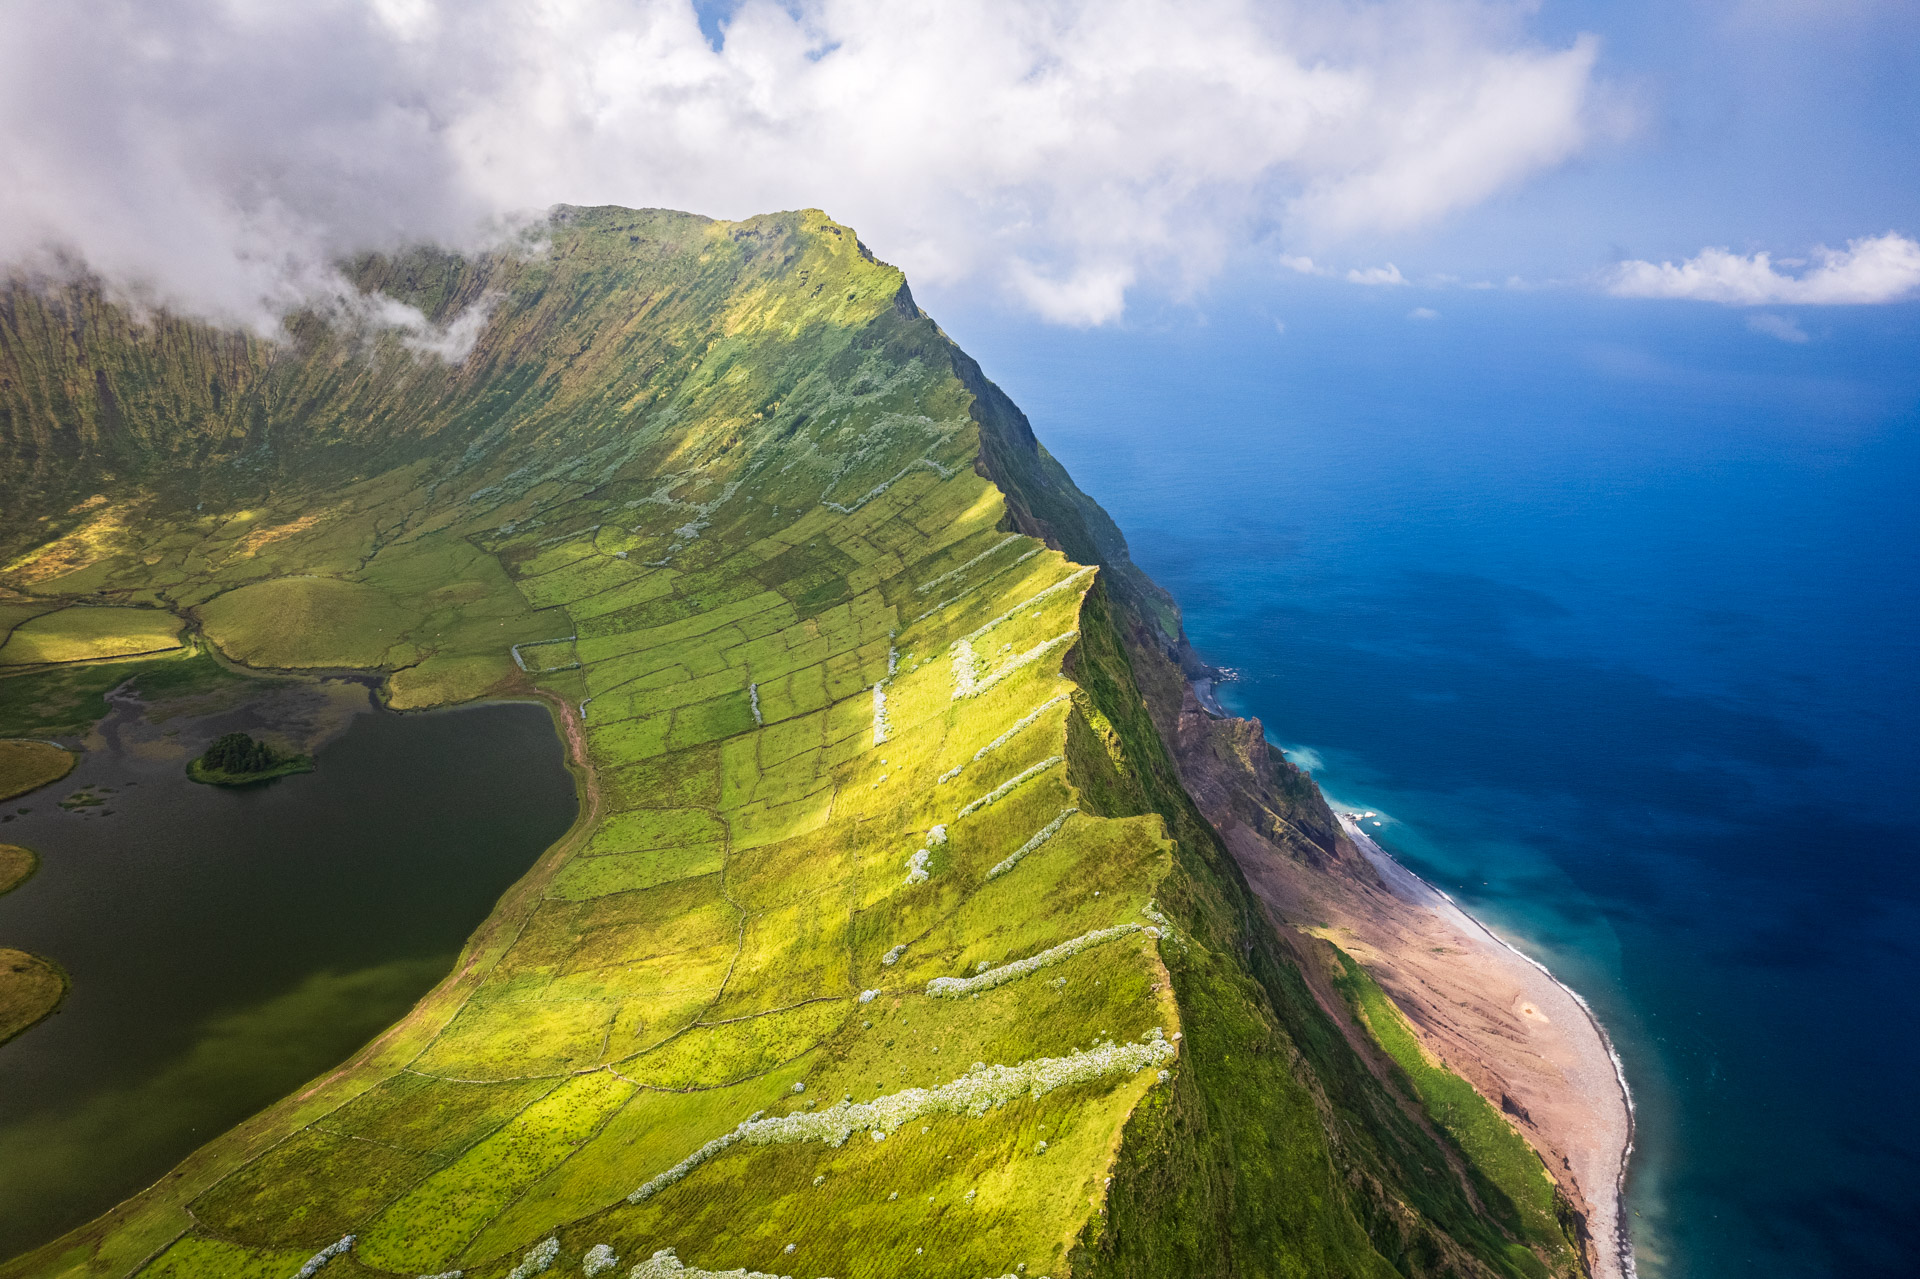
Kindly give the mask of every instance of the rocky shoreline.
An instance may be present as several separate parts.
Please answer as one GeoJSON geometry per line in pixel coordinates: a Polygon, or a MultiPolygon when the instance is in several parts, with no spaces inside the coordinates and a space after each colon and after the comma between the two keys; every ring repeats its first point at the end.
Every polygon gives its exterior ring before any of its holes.
{"type": "Polygon", "coordinates": [[[1308,775],[1284,760],[1265,740],[1259,720],[1228,718],[1185,678],[1178,721],[1165,725],[1184,783],[1237,861],[1280,934],[1294,947],[1321,1002],[1363,1053],[1373,1050],[1323,973],[1326,942],[1337,946],[1368,971],[1410,1021],[1424,1047],[1500,1109],[1538,1153],[1580,1218],[1589,1269],[1596,1279],[1634,1279],[1635,1268],[1622,1205],[1625,1172],[1633,1141],[1633,1108],[1620,1064],[1604,1028],[1579,996],[1380,848],[1349,815],[1333,813],[1308,775]]]}

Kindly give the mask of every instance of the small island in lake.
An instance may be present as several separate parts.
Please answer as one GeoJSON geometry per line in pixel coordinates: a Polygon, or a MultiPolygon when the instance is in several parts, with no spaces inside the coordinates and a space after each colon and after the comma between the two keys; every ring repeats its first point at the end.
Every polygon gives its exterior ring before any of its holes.
{"type": "Polygon", "coordinates": [[[69,983],[65,971],[52,961],[26,951],[0,946],[0,1045],[5,1043],[52,1013],[64,999],[69,983]]]}
{"type": "Polygon", "coordinates": [[[15,844],[0,843],[0,895],[4,895],[30,878],[38,868],[38,857],[32,850],[15,844]]]}
{"type": "Polygon", "coordinates": [[[188,775],[193,781],[214,785],[233,786],[249,784],[285,775],[313,771],[312,756],[283,753],[243,732],[233,732],[218,738],[203,754],[187,766],[188,775]]]}

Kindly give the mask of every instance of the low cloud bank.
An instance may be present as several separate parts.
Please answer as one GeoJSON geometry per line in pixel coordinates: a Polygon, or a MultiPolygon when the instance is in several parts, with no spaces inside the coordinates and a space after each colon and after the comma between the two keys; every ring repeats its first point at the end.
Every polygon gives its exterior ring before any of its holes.
{"type": "MultiPolygon", "coordinates": [[[[1902,301],[1920,295],[1920,242],[1890,231],[1883,235],[1852,240],[1843,251],[1817,247],[1808,261],[1782,260],[1780,271],[1765,251],[1742,257],[1722,248],[1708,248],[1681,263],[1622,262],[1607,278],[1608,292],[1624,297],[1689,299],[1736,305],[1798,304],[1803,305],[1881,304],[1902,301]]],[[[1775,336],[1787,336],[1776,328],[1763,328],[1775,336]]]]}
{"type": "MultiPolygon", "coordinates": [[[[1516,0],[1304,0],[1278,5],[1246,0],[747,0],[710,43],[687,0],[584,0],[537,6],[506,0],[340,0],[294,5],[271,0],[74,0],[0,8],[0,261],[85,264],[133,296],[270,332],[289,308],[339,298],[341,255],[421,241],[473,248],[518,213],[564,202],[668,206],[727,216],[815,205],[856,226],[878,253],[929,282],[987,279],[1045,318],[1081,325],[1114,319],[1143,279],[1189,288],[1211,277],[1235,248],[1259,240],[1304,248],[1423,225],[1487,199],[1580,152],[1593,129],[1595,41],[1544,47],[1525,33],[1531,6],[1516,0]]],[[[457,350],[453,334],[422,338],[457,350]]]]}

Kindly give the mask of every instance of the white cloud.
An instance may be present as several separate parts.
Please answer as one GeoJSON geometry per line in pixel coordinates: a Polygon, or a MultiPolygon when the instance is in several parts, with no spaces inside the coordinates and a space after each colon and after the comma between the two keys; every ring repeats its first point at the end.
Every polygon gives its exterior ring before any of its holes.
{"type": "Polygon", "coordinates": [[[1409,319],[1420,321],[1428,321],[1437,320],[1441,314],[1437,311],[1426,307],[1416,307],[1407,314],[1409,319]]]}
{"type": "Polygon", "coordinates": [[[1750,330],[1790,343],[1803,344],[1810,340],[1809,336],[1793,319],[1770,313],[1757,313],[1748,317],[1747,326],[1750,330]]]}
{"type": "Polygon", "coordinates": [[[1594,42],[1546,48],[1525,36],[1525,0],[1301,0],[1283,5],[1237,0],[746,0],[712,49],[686,0],[337,0],[310,6],[264,0],[73,1],[0,7],[0,259],[17,260],[53,246],[155,299],[267,328],[287,306],[339,290],[330,263],[346,252],[421,240],[471,246],[503,216],[560,202],[679,207],[726,217],[815,205],[856,227],[874,250],[922,280],[989,279],[1049,319],[1088,324],[1115,317],[1140,280],[1187,287],[1207,279],[1235,247],[1259,238],[1304,246],[1419,225],[1475,203],[1575,154],[1594,127],[1594,42]]]}
{"type": "Polygon", "coordinates": [[[1808,266],[1797,275],[1779,271],[1765,251],[1742,257],[1722,248],[1708,248],[1683,263],[1631,261],[1616,266],[1607,281],[1608,290],[1618,296],[1703,300],[1736,305],[1798,304],[1807,305],[1872,304],[1900,301],[1920,294],[1920,243],[1892,231],[1883,235],[1851,240],[1844,251],[1816,247],[1810,261],[1782,260],[1789,269],[1808,266]]]}
{"type": "Polygon", "coordinates": [[[1395,264],[1389,263],[1384,266],[1349,270],[1345,277],[1349,282],[1371,286],[1402,286],[1408,283],[1395,264]]]}

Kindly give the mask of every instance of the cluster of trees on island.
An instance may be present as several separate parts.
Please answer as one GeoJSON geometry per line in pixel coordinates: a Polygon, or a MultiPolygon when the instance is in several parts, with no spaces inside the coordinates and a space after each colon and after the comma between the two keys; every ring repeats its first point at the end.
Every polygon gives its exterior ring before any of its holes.
{"type": "Polygon", "coordinates": [[[204,753],[189,766],[189,775],[195,780],[219,784],[231,784],[312,770],[311,757],[284,753],[244,732],[232,732],[224,735],[213,742],[204,753]]]}

